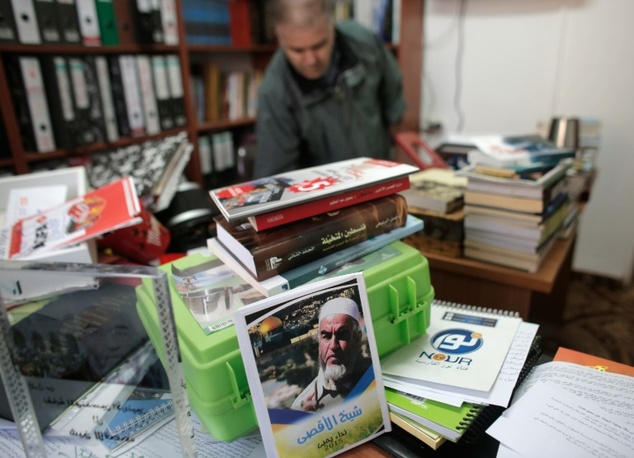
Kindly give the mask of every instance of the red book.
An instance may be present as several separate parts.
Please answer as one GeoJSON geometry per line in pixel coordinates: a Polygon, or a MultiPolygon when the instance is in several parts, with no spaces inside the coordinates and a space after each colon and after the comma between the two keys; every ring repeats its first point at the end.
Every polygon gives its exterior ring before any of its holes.
{"type": "Polygon", "coordinates": [[[341,209],[356,204],[383,197],[406,190],[410,188],[410,182],[409,177],[405,176],[391,181],[379,183],[309,202],[249,217],[248,220],[256,231],[261,231],[324,213],[341,209]]]}
{"type": "Polygon", "coordinates": [[[251,33],[250,0],[229,0],[230,31],[231,41],[233,46],[249,46],[253,45],[251,33]]]}

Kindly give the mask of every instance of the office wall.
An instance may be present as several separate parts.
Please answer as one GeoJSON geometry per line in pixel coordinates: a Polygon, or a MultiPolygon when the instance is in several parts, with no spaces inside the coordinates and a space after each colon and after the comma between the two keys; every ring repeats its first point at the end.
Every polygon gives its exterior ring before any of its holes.
{"type": "Polygon", "coordinates": [[[427,0],[424,21],[424,76],[422,84],[422,122],[440,121],[444,127],[443,134],[462,136],[493,133],[516,134],[535,132],[538,124],[559,115],[599,118],[602,123],[602,143],[597,162],[599,173],[581,223],[574,259],[575,270],[603,275],[627,282],[631,281],[634,256],[634,125],[634,53],[631,47],[634,42],[634,0],[427,0]]]}

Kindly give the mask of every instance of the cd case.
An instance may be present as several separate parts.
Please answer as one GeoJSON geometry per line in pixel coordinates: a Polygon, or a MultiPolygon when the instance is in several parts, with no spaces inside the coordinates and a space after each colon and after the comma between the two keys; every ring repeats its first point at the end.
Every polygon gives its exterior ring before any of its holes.
{"type": "Polygon", "coordinates": [[[195,456],[190,408],[180,362],[180,353],[165,272],[152,267],[16,261],[0,261],[0,268],[0,370],[1,374],[0,417],[14,422],[27,456],[45,456],[46,440],[70,440],[76,449],[99,456],[117,456],[132,449],[164,424],[175,419],[183,456],[195,456]],[[160,360],[137,312],[137,286],[151,282],[155,305],[161,318],[161,335],[166,357],[160,360]],[[45,276],[52,287],[41,289],[39,296],[17,301],[9,288],[18,287],[27,272],[34,279],[45,276]]]}

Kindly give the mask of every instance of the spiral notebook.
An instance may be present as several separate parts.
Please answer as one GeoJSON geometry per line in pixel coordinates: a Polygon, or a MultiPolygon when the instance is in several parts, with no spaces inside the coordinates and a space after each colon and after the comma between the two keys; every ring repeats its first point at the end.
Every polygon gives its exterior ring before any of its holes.
{"type": "Polygon", "coordinates": [[[389,382],[416,385],[448,392],[455,388],[480,392],[488,392],[495,382],[522,320],[516,312],[504,311],[440,301],[433,301],[431,309],[431,318],[427,333],[411,343],[399,349],[382,359],[382,370],[387,386],[393,386],[389,382]]]}
{"type": "Polygon", "coordinates": [[[459,407],[445,404],[386,387],[386,397],[390,411],[400,414],[425,426],[452,441],[457,441],[469,427],[472,422],[476,419],[483,407],[479,405],[470,403],[464,403],[459,407]]]}

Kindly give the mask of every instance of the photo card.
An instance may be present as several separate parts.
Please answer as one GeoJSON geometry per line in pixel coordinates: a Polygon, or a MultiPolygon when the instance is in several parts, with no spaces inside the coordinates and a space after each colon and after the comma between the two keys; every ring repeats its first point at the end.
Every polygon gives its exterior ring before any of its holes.
{"type": "Polygon", "coordinates": [[[391,429],[375,338],[363,274],[353,273],[305,285],[241,308],[234,315],[237,336],[258,421],[268,457],[297,457],[308,458],[334,456],[371,439],[391,429]]]}

